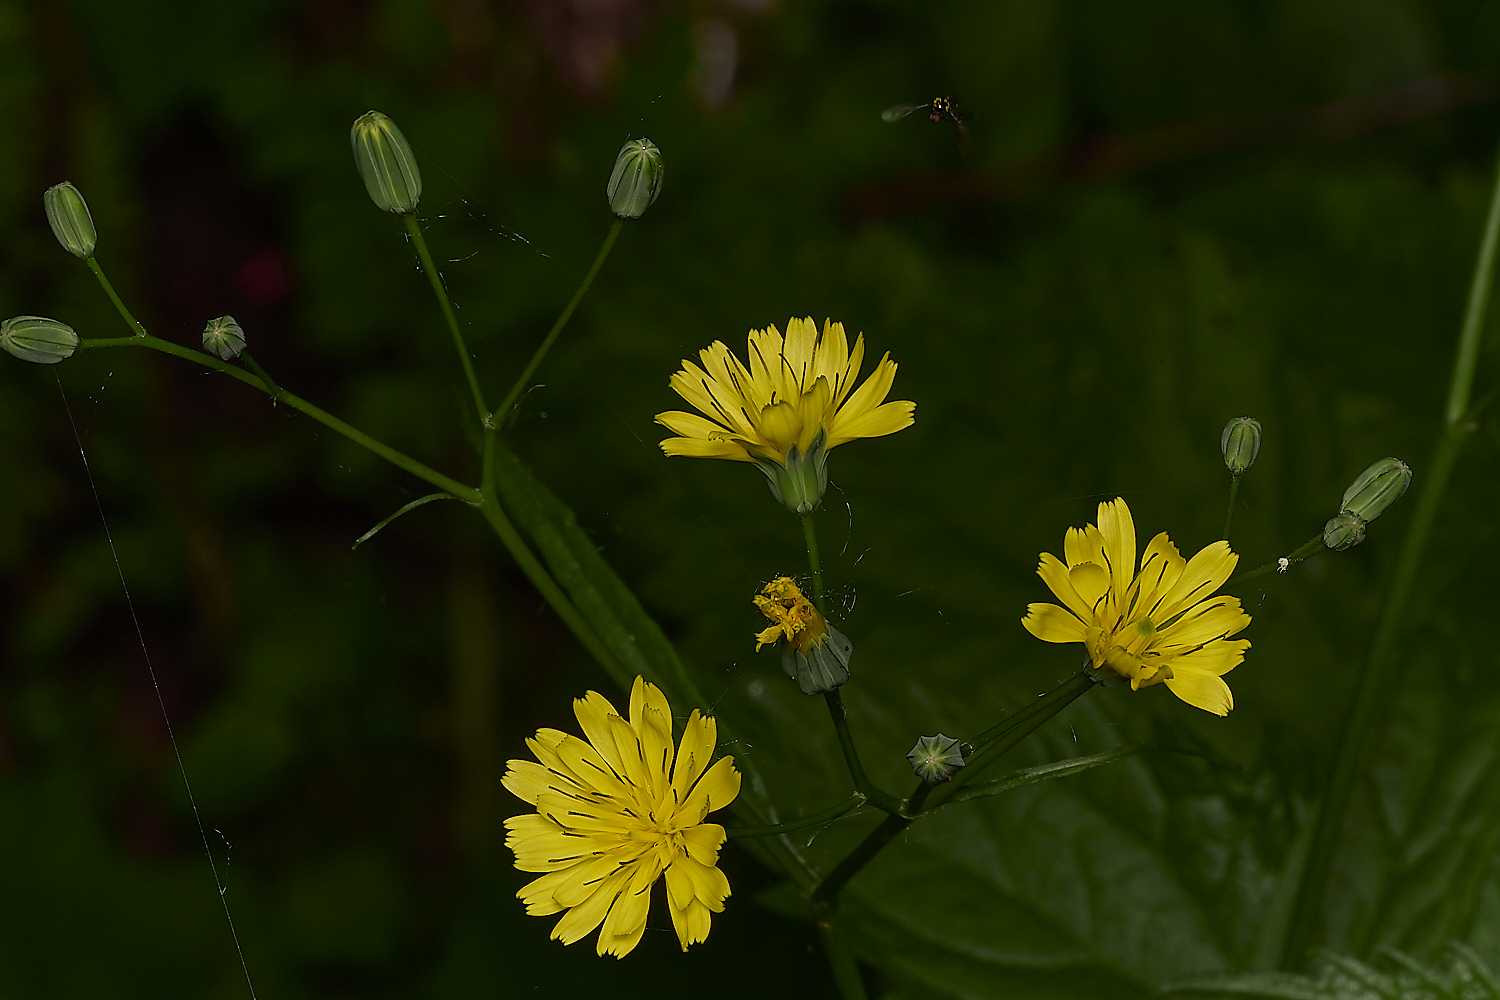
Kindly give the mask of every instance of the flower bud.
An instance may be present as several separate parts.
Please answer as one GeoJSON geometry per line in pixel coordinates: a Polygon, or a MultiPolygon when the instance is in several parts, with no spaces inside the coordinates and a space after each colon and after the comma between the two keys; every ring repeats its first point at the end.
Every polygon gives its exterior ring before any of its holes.
{"type": "Polygon", "coordinates": [[[619,217],[629,219],[639,218],[658,197],[664,174],[664,167],[659,147],[647,138],[629,140],[620,150],[607,186],[607,197],[612,211],[619,217]]]}
{"type": "Polygon", "coordinates": [[[243,329],[232,316],[225,315],[209,321],[202,334],[202,343],[205,351],[216,355],[223,360],[228,361],[238,356],[246,348],[246,340],[243,329]]]}
{"type": "Polygon", "coordinates": [[[357,118],[351,129],[351,141],[358,170],[374,203],[383,210],[394,213],[410,213],[417,207],[422,191],[421,175],[412,149],[395,123],[382,113],[372,110],[357,118]]]}
{"type": "Polygon", "coordinates": [[[0,345],[5,351],[22,360],[40,364],[55,364],[71,356],[79,344],[79,337],[72,328],[56,320],[35,316],[17,316],[0,323],[0,345]]]}
{"type": "Polygon", "coordinates": [[[1258,454],[1262,438],[1262,429],[1258,420],[1245,416],[1232,418],[1225,426],[1221,435],[1221,450],[1226,465],[1231,474],[1236,477],[1240,476],[1252,466],[1258,454]]]}
{"type": "Polygon", "coordinates": [[[1412,476],[1410,468],[1403,462],[1394,458],[1388,457],[1371,464],[1344,492],[1341,505],[1341,511],[1354,514],[1367,523],[1374,520],[1400,498],[1409,486],[1412,476]]]}
{"type": "Polygon", "coordinates": [[[65,250],[82,260],[92,256],[97,240],[97,234],[87,205],[77,188],[70,182],[65,181],[47,189],[44,194],[44,209],[53,234],[65,250]]]}
{"type": "Polygon", "coordinates": [[[948,781],[958,769],[965,765],[959,742],[940,733],[934,736],[922,736],[907,756],[917,776],[929,784],[935,784],[948,781]]]}
{"type": "Polygon", "coordinates": [[[1366,522],[1356,514],[1347,511],[1343,511],[1326,522],[1323,533],[1324,546],[1334,551],[1344,551],[1363,542],[1366,534],[1366,522]]]}

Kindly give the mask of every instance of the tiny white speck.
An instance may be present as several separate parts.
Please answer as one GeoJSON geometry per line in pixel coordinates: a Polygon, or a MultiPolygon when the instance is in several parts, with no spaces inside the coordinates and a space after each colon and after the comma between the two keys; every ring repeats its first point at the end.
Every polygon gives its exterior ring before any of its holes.
{"type": "Polygon", "coordinates": [[[1289,559],[1286,557],[1280,557],[1277,561],[1277,572],[1284,574],[1288,569],[1290,565],[1289,559]]]}

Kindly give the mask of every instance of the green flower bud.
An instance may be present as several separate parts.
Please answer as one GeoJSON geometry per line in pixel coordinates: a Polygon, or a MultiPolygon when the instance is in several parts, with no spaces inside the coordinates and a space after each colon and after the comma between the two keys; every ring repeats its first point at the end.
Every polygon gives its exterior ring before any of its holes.
{"type": "Polygon", "coordinates": [[[82,260],[92,256],[97,240],[97,234],[87,205],[77,188],[70,182],[65,181],[46,190],[44,194],[44,208],[50,226],[55,237],[65,250],[82,260]]]}
{"type": "Polygon", "coordinates": [[[1245,416],[1230,419],[1221,433],[1221,450],[1226,465],[1231,474],[1236,477],[1240,476],[1252,466],[1258,454],[1262,438],[1262,429],[1258,420],[1245,416]]]}
{"type": "Polygon", "coordinates": [[[958,769],[965,765],[959,742],[940,733],[934,736],[922,736],[907,756],[917,776],[929,784],[935,784],[948,781],[958,769]]]}
{"type": "Polygon", "coordinates": [[[232,316],[225,315],[209,321],[202,334],[202,343],[205,351],[216,355],[223,360],[228,361],[238,356],[246,348],[246,340],[243,329],[232,316]]]}
{"type": "Polygon", "coordinates": [[[826,450],[827,432],[821,427],[805,455],[794,446],[787,453],[785,464],[768,459],[757,460],[756,464],[766,476],[772,493],[788,509],[799,515],[811,513],[820,503],[827,486],[826,450]]]}
{"type": "Polygon", "coordinates": [[[20,360],[41,364],[55,364],[71,356],[79,344],[79,337],[72,328],[56,320],[35,316],[17,316],[0,323],[0,347],[20,360]]]}
{"type": "Polygon", "coordinates": [[[639,218],[658,197],[664,174],[664,166],[659,148],[648,138],[629,140],[620,150],[607,186],[607,197],[612,211],[619,217],[628,219],[639,218]]]}
{"type": "Polygon", "coordinates": [[[1341,511],[1355,514],[1367,523],[1374,520],[1399,499],[1407,489],[1413,474],[1405,463],[1395,458],[1388,457],[1371,464],[1344,492],[1341,505],[1341,511]]]}
{"type": "Polygon", "coordinates": [[[1334,551],[1344,551],[1363,542],[1366,534],[1366,522],[1356,514],[1347,511],[1343,511],[1326,522],[1323,533],[1324,546],[1334,551]]]}
{"type": "Polygon", "coordinates": [[[417,207],[422,191],[421,175],[412,149],[395,123],[382,113],[372,110],[357,118],[351,129],[351,141],[358,170],[374,203],[383,210],[394,213],[410,213],[417,207]]]}

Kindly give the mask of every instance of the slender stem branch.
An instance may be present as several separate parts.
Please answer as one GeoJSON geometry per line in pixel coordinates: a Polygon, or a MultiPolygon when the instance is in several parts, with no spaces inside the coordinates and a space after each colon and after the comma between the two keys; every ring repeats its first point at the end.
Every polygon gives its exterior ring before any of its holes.
{"type": "MultiPolygon", "coordinates": [[[[870,802],[886,812],[898,812],[901,802],[893,795],[875,786],[867,776],[857,752],[847,721],[847,713],[837,688],[823,694],[855,788],[867,797],[870,802]]],[[[827,618],[827,601],[820,561],[813,512],[800,516],[813,580],[814,603],[820,614],[827,618]]]]}
{"type": "Polygon", "coordinates": [[[1038,728],[1096,685],[1097,681],[1092,670],[1086,667],[1009,719],[983,734],[975,743],[976,749],[967,763],[950,781],[936,788],[930,798],[931,802],[924,811],[929,812],[943,805],[961,788],[981,775],[983,771],[1038,728]]]}
{"type": "Polygon", "coordinates": [[[530,380],[557,339],[583,297],[587,292],[610,252],[624,224],[624,220],[617,217],[611,227],[593,263],[569,302],[501,404],[486,421],[500,427],[508,419],[519,398],[529,384],[530,380]]]}
{"type": "Polygon", "coordinates": [[[834,902],[847,882],[912,822],[912,818],[891,813],[861,841],[823,880],[813,892],[812,901],[815,908],[822,902],[834,902]]]}
{"type": "Polygon", "coordinates": [[[776,824],[752,827],[726,827],[727,838],[732,839],[755,838],[784,834],[820,825],[838,818],[864,804],[867,800],[863,794],[856,793],[843,801],[798,819],[776,824]]]}
{"type": "Polygon", "coordinates": [[[150,349],[190,361],[223,373],[265,393],[277,401],[299,411],[383,458],[392,464],[470,504],[478,505],[483,499],[479,491],[446,475],[395,449],[297,395],[286,391],[270,381],[205,353],[167,341],[145,333],[136,336],[120,338],[88,338],[80,341],[79,348],[137,347],[150,349]]]}
{"type": "Polygon", "coordinates": [[[1231,524],[1235,509],[1240,479],[1238,475],[1232,475],[1231,478],[1228,502],[1222,538],[1226,540],[1229,538],[1231,524]]]}
{"type": "Polygon", "coordinates": [[[838,689],[834,689],[823,694],[855,788],[875,806],[889,813],[900,811],[901,803],[895,796],[875,786],[865,773],[847,722],[847,714],[838,689]]]}
{"type": "MultiPolygon", "coordinates": [[[[1320,532],[1286,557],[1288,567],[1295,565],[1325,548],[1322,533],[1320,532]]],[[[1236,575],[1226,582],[1223,590],[1281,569],[1280,558],[1236,575]]]]}
{"type": "Polygon", "coordinates": [[[85,262],[97,279],[108,297],[133,332],[134,337],[143,337],[147,335],[145,329],[133,316],[118,295],[104,273],[102,269],[93,256],[89,256],[85,262]]]}
{"type": "Polygon", "coordinates": [[[1309,850],[1283,940],[1280,961],[1283,968],[1300,967],[1321,921],[1335,855],[1354,787],[1392,691],[1397,660],[1395,646],[1420,561],[1467,431],[1468,412],[1478,348],[1492,282],[1497,235],[1500,231],[1500,169],[1497,165],[1495,185],[1463,319],[1440,436],[1382,605],[1364,669],[1355,674],[1355,690],[1345,717],[1327,792],[1319,806],[1309,850]]]}
{"type": "Polygon", "coordinates": [[[409,212],[400,214],[422,267],[428,278],[442,310],[472,394],[478,417],[487,424],[489,415],[477,378],[472,361],[441,275],[436,268],[415,215],[409,212]]]}

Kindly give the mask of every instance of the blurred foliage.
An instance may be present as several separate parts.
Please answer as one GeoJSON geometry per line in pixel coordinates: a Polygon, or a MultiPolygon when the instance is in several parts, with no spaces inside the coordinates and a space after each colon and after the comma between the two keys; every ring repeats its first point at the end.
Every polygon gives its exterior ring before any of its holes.
{"type": "MultiPolygon", "coordinates": [[[[1317,533],[1352,476],[1387,453],[1408,459],[1420,481],[1440,412],[1495,158],[1499,7],[1470,0],[854,3],[378,0],[375,4],[71,0],[0,7],[0,113],[12,138],[0,167],[0,312],[53,315],[91,337],[125,332],[88,274],[50,238],[40,192],[68,178],[89,198],[103,266],[151,332],[192,345],[207,318],[233,313],[257,357],[284,385],[461,479],[478,479],[463,387],[435,306],[394,219],[371,207],[349,157],[348,124],[372,106],[393,116],[422,157],[424,219],[493,401],[508,387],[587,267],[610,222],[603,187],[621,141],[645,133],[667,158],[662,198],[621,242],[524,404],[510,443],[672,637],[691,676],[785,816],[823,807],[848,788],[825,713],[752,651],[757,584],[804,565],[800,533],[751,468],[662,458],[652,414],[677,405],[665,382],[682,357],[795,314],[837,318],[901,363],[894,396],[918,401],[913,429],[835,452],[821,534],[843,626],[859,649],[845,700],[872,778],[894,790],[911,784],[904,756],[919,733],[974,734],[1071,672],[1074,652],[1041,646],[1017,626],[1027,601],[1046,599],[1034,562],[1111,495],[1127,496],[1144,539],[1163,529],[1190,552],[1218,536],[1226,494],[1217,433],[1229,416],[1257,415],[1266,445],[1242,485],[1233,541],[1248,569],[1317,533]],[[968,151],[948,123],[880,121],[882,108],[950,93],[968,115],[968,151]]],[[[153,353],[99,350],[49,370],[0,359],[0,609],[0,996],[244,997],[244,979],[161,715],[170,717],[257,994],[268,997],[448,997],[548,989],[554,994],[825,995],[832,987],[804,912],[738,842],[723,857],[735,893],[705,945],[680,955],[663,913],[624,963],[556,944],[521,910],[499,820],[515,809],[497,777],[538,725],[572,728],[568,699],[591,687],[619,697],[473,517],[456,503],[422,506],[352,553],[353,539],[427,488],[249,389],[153,353]]],[[[1408,511],[1397,505],[1359,548],[1244,587],[1253,644],[1227,721],[1196,713],[1162,691],[1093,693],[1013,755],[1013,767],[1151,741],[1241,761],[1241,772],[1176,755],[1149,755],[946,811],[917,825],[850,885],[847,909],[875,987],[893,996],[1142,996],[1197,976],[1270,969],[1299,851],[1408,511]]],[[[1359,961],[1391,947],[1426,961],[1460,938],[1493,966],[1500,943],[1494,599],[1496,426],[1478,422],[1423,565],[1390,721],[1349,822],[1322,941],[1359,961]]],[[[852,816],[799,842],[810,864],[833,860],[874,821],[852,816]]],[[[1495,323],[1488,324],[1476,397],[1493,391],[1495,323]]]]}

